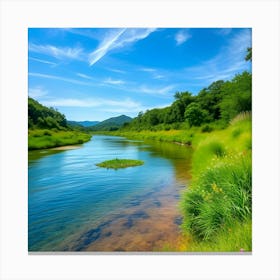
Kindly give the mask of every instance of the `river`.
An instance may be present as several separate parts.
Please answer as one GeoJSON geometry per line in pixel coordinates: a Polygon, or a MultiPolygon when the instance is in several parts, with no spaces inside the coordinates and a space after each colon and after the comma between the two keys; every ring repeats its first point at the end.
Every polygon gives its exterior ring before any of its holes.
{"type": "Polygon", "coordinates": [[[75,149],[67,150],[45,150],[29,152],[28,167],[28,248],[30,252],[84,251],[99,252],[112,252],[117,251],[140,252],[161,251],[167,246],[173,246],[180,236],[180,225],[182,221],[179,209],[179,200],[180,192],[184,190],[190,179],[190,165],[191,149],[187,147],[169,143],[159,142],[148,142],[130,140],[121,137],[96,135],[88,142],[75,149]],[[97,167],[96,163],[116,158],[122,158],[143,160],[145,165],[115,170],[97,167]]]}

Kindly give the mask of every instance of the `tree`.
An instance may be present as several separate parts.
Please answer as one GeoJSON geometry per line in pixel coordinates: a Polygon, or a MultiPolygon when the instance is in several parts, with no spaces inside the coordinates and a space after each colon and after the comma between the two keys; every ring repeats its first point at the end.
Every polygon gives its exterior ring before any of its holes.
{"type": "Polygon", "coordinates": [[[62,129],[67,128],[67,121],[64,114],[59,113],[56,109],[52,108],[49,108],[44,106],[35,100],[29,97],[28,100],[28,120],[29,128],[55,128],[62,129]]]}
{"type": "Polygon", "coordinates": [[[232,80],[225,83],[222,89],[223,91],[223,98],[220,103],[221,113],[221,118],[227,122],[228,122],[239,113],[246,111],[251,111],[252,105],[252,77],[251,73],[244,71],[243,73],[235,76],[232,80]]]}
{"type": "Polygon", "coordinates": [[[201,108],[209,112],[208,113],[208,114],[212,121],[213,120],[218,120],[220,117],[220,109],[219,104],[223,97],[222,94],[222,89],[224,82],[223,80],[219,80],[217,81],[212,83],[209,87],[202,89],[199,93],[197,98],[197,102],[200,104],[201,108]]]}
{"type": "Polygon", "coordinates": [[[186,108],[185,115],[185,119],[189,122],[190,126],[199,126],[204,122],[206,122],[207,118],[208,115],[206,110],[202,109],[200,105],[197,103],[192,103],[186,108]]]}

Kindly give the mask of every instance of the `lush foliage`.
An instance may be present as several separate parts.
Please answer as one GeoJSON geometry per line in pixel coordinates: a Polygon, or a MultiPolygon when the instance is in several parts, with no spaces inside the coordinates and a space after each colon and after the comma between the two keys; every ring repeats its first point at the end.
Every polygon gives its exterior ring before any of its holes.
{"type": "Polygon", "coordinates": [[[29,129],[33,129],[38,128],[45,129],[43,128],[49,129],[53,128],[60,129],[66,129],[67,127],[67,122],[65,116],[53,108],[49,108],[42,105],[38,102],[32,98],[28,97],[28,125],[29,129]]]}
{"type": "Polygon", "coordinates": [[[28,134],[28,150],[38,149],[42,149],[60,146],[77,144],[81,144],[85,142],[90,140],[91,136],[89,134],[83,133],[76,128],[69,126],[64,115],[60,113],[55,109],[46,107],[41,104],[35,100],[29,97],[28,100],[28,125],[29,129],[28,134]]]}
{"type": "Polygon", "coordinates": [[[114,169],[124,168],[129,167],[143,165],[144,163],[144,162],[140,160],[124,159],[120,159],[116,158],[116,159],[105,161],[101,163],[95,165],[102,167],[114,169]]]}
{"type": "Polygon", "coordinates": [[[177,92],[174,96],[175,100],[172,105],[161,109],[156,109],[148,110],[144,113],[140,112],[137,117],[128,124],[122,127],[122,130],[134,130],[138,131],[145,130],[158,130],[181,129],[185,129],[194,126],[200,126],[204,124],[215,123],[221,126],[225,127],[233,117],[242,112],[247,111],[251,111],[251,73],[245,72],[237,75],[230,81],[225,82],[221,80],[214,82],[208,87],[201,90],[197,95],[193,95],[189,92],[177,92]]]}

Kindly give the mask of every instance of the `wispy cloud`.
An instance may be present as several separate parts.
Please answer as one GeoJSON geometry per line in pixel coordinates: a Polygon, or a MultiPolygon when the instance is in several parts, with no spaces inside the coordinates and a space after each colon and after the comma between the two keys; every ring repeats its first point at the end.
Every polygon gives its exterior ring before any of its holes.
{"type": "Polygon", "coordinates": [[[42,101],[40,102],[46,106],[57,107],[68,107],[94,108],[95,112],[99,111],[102,112],[116,113],[125,114],[130,114],[135,115],[139,112],[149,110],[155,108],[163,108],[168,106],[171,104],[159,104],[152,106],[143,105],[141,102],[138,102],[130,98],[126,98],[122,100],[109,99],[101,98],[88,98],[84,99],[66,98],[62,99],[55,99],[42,101]]]}
{"type": "Polygon", "coordinates": [[[217,30],[216,29],[216,34],[222,35],[225,36],[230,34],[232,30],[232,28],[221,28],[217,30]]]}
{"type": "Polygon", "coordinates": [[[43,54],[54,57],[57,59],[71,59],[82,60],[83,55],[83,49],[79,47],[72,48],[68,47],[58,47],[51,45],[38,45],[31,43],[29,45],[29,51],[32,52],[43,54]]]}
{"type": "Polygon", "coordinates": [[[190,80],[204,80],[206,85],[212,82],[220,79],[225,80],[231,79],[234,75],[249,68],[249,63],[245,61],[244,57],[245,58],[247,47],[251,46],[251,33],[250,29],[243,29],[229,40],[227,45],[225,45],[215,57],[206,61],[200,63],[200,65],[186,68],[181,73],[190,80]]]}
{"type": "Polygon", "coordinates": [[[111,50],[121,48],[127,45],[138,41],[144,39],[150,35],[150,33],[154,32],[156,29],[152,28],[147,29],[137,28],[131,28],[129,29],[117,29],[107,33],[99,45],[94,51],[90,53],[89,58],[89,63],[91,66],[93,65],[103,57],[111,50]]]}
{"type": "Polygon", "coordinates": [[[59,99],[47,100],[43,102],[46,106],[69,107],[102,107],[103,109],[107,107],[126,108],[132,109],[133,108],[138,108],[141,104],[129,98],[127,98],[121,101],[120,100],[106,99],[96,98],[76,99],[62,98],[64,99],[59,99]]]}
{"type": "Polygon", "coordinates": [[[92,39],[97,40],[99,39],[98,33],[100,29],[96,29],[82,28],[65,28],[64,31],[77,35],[78,35],[92,39]]]}
{"type": "Polygon", "coordinates": [[[176,44],[179,45],[183,44],[184,43],[189,39],[191,38],[191,36],[188,30],[180,30],[180,31],[176,33],[175,38],[176,44]]]}
{"type": "Polygon", "coordinates": [[[141,68],[138,70],[145,72],[151,73],[156,72],[156,69],[152,68],[148,68],[144,67],[142,68],[141,68]]]}
{"type": "Polygon", "coordinates": [[[42,78],[49,79],[58,80],[70,83],[82,85],[92,85],[91,83],[78,80],[75,79],[67,78],[59,76],[50,75],[46,74],[36,73],[31,72],[30,74],[29,72],[29,76],[37,77],[42,78]]]}
{"type": "Polygon", "coordinates": [[[160,70],[153,68],[143,67],[138,69],[143,72],[150,73],[152,78],[155,79],[162,79],[166,77],[158,72],[162,72],[160,70]]]}
{"type": "Polygon", "coordinates": [[[172,92],[175,86],[173,85],[171,85],[163,87],[149,87],[144,85],[139,88],[139,91],[143,93],[150,94],[161,95],[165,95],[172,92]]]}
{"type": "Polygon", "coordinates": [[[110,68],[106,69],[108,70],[116,73],[125,74],[126,72],[126,71],[118,69],[110,68]]]}
{"type": "Polygon", "coordinates": [[[92,80],[92,77],[89,76],[81,73],[76,73],[76,75],[80,77],[85,79],[92,80]]]}
{"type": "Polygon", "coordinates": [[[122,80],[119,80],[108,78],[105,80],[104,79],[104,83],[107,84],[116,85],[120,85],[126,83],[122,80]]]}
{"type": "Polygon", "coordinates": [[[35,61],[46,64],[53,65],[51,66],[55,66],[58,64],[56,63],[45,60],[40,59],[32,57],[29,57],[29,59],[35,61]]]}
{"type": "Polygon", "coordinates": [[[29,88],[28,92],[28,96],[34,98],[39,98],[47,95],[48,93],[48,91],[39,86],[37,87],[29,88]]]}

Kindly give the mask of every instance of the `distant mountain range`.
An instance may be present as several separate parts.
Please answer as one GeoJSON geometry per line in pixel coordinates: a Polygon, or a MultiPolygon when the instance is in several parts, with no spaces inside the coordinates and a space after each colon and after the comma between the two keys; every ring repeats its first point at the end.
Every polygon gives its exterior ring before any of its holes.
{"type": "Polygon", "coordinates": [[[68,124],[75,126],[78,126],[76,125],[86,127],[94,126],[99,123],[101,122],[97,121],[68,121],[67,120],[68,124]]]}
{"type": "Polygon", "coordinates": [[[131,122],[132,118],[129,117],[125,115],[121,115],[119,116],[110,118],[100,122],[96,121],[68,121],[68,125],[69,124],[73,126],[82,126],[86,128],[87,130],[100,131],[109,131],[116,130],[122,126],[123,124],[131,122]]]}

